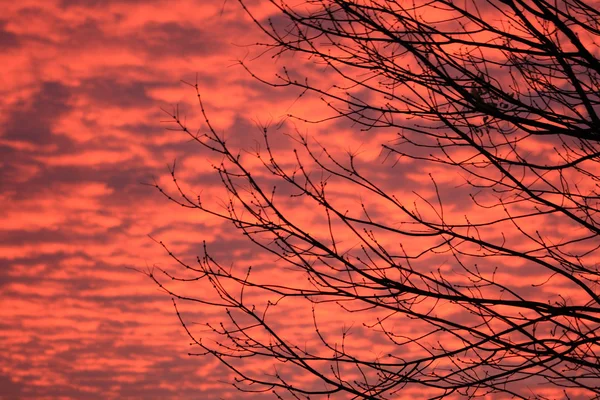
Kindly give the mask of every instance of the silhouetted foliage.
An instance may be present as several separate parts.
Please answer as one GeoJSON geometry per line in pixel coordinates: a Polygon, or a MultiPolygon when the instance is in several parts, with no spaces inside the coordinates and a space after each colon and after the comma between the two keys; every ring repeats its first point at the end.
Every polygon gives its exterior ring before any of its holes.
{"type": "Polygon", "coordinates": [[[200,354],[211,354],[237,373],[236,386],[242,390],[270,391],[299,398],[340,394],[354,398],[481,396],[493,393],[521,398],[596,397],[600,396],[599,180],[600,164],[600,15],[596,5],[576,0],[437,0],[418,2],[399,0],[309,0],[303,3],[270,0],[279,13],[275,21],[254,19],[251,8],[240,4],[269,37],[263,57],[302,53],[341,80],[334,85],[320,86],[321,80],[284,68],[274,81],[255,76],[271,86],[293,87],[320,95],[336,119],[354,121],[357,131],[398,130],[398,140],[382,144],[387,166],[399,173],[413,165],[430,166],[435,173],[424,173],[422,185],[431,189],[409,202],[401,197],[402,179],[390,185],[360,169],[354,153],[343,160],[299,133],[293,159],[278,160],[265,125],[263,150],[256,153],[265,170],[282,184],[276,188],[266,184],[210,124],[198,93],[205,124],[199,135],[192,132],[176,112],[172,115],[175,125],[205,147],[222,155],[222,163],[214,166],[230,196],[223,211],[189,196],[174,178],[175,195],[159,190],[180,205],[227,219],[250,240],[278,259],[274,268],[302,271],[306,279],[264,283],[248,268],[245,274],[224,266],[210,255],[210,246],[193,266],[174,256],[185,276],[162,270],[169,278],[193,285],[207,281],[215,291],[186,296],[162,283],[154,270],[148,274],[178,302],[187,301],[225,309],[224,322],[208,333],[222,338],[216,343],[200,339],[205,332],[179,318],[200,354]],[[311,311],[313,337],[293,337],[281,316],[274,318],[279,303],[311,311]],[[332,329],[318,316],[320,307],[347,317],[356,326],[332,329]],[[368,193],[352,210],[339,202],[342,187],[352,201],[368,193]],[[307,224],[289,205],[295,205],[319,222],[307,224]],[[439,183],[443,172],[465,184],[439,183]],[[251,359],[276,368],[262,372],[251,359]]]}

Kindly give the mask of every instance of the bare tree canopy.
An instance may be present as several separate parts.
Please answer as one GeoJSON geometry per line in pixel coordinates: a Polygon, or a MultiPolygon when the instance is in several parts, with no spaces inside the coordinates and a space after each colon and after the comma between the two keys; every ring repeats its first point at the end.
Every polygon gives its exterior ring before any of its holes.
{"type": "Polygon", "coordinates": [[[600,220],[598,215],[600,195],[600,15],[597,4],[582,1],[508,0],[347,0],[269,1],[278,10],[275,18],[258,17],[250,3],[239,2],[267,36],[262,57],[304,56],[338,80],[328,81],[287,64],[273,80],[242,62],[243,67],[266,84],[321,96],[334,121],[353,121],[355,131],[395,130],[396,140],[383,143],[384,167],[398,172],[398,182],[383,181],[362,166],[353,152],[341,159],[330,145],[320,145],[296,132],[297,149],[285,158],[272,147],[273,135],[265,125],[262,148],[252,158],[238,153],[210,123],[196,83],[204,123],[197,135],[175,111],[172,122],[203,147],[221,155],[223,161],[214,167],[229,195],[224,208],[208,203],[184,190],[174,178],[171,189],[156,186],[171,200],[193,210],[226,218],[248,239],[257,244],[276,270],[290,271],[289,280],[271,279],[257,266],[224,266],[233,261],[213,258],[207,245],[194,265],[174,255],[175,267],[148,273],[173,299],[178,311],[184,302],[223,311],[223,322],[206,328],[188,323],[183,312],[177,314],[193,342],[192,354],[212,354],[238,374],[235,385],[243,391],[265,391],[295,398],[433,398],[490,395],[521,398],[600,397],[600,220]],[[430,189],[410,196],[403,186],[407,171],[420,176],[430,189]],[[291,322],[311,325],[312,336],[294,334],[291,322]],[[461,186],[440,182],[441,172],[455,176],[461,186]],[[178,285],[190,287],[189,296],[172,287],[163,274],[178,285]],[[258,368],[249,360],[259,360],[265,368],[258,368]]]}

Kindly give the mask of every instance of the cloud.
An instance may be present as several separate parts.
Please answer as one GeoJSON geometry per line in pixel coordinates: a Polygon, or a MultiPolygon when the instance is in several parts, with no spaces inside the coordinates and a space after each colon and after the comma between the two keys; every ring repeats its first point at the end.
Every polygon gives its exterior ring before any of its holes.
{"type": "Polygon", "coordinates": [[[7,22],[0,20],[0,49],[5,50],[13,48],[17,48],[20,44],[17,35],[5,29],[7,22]]]}
{"type": "MultiPolygon", "coordinates": [[[[0,58],[7,71],[3,76],[0,137],[0,283],[2,290],[0,336],[7,350],[0,353],[0,394],[10,398],[207,398],[245,398],[230,385],[231,376],[224,366],[209,357],[188,357],[189,340],[178,321],[169,298],[146,277],[128,268],[144,270],[159,266],[174,272],[179,266],[147,234],[161,240],[191,264],[202,251],[202,241],[221,264],[242,271],[251,264],[260,278],[284,280],[296,276],[276,257],[259,250],[229,223],[173,203],[145,183],[159,182],[170,194],[178,195],[166,166],[177,159],[179,181],[188,193],[199,195],[220,212],[227,200],[221,180],[209,163],[220,164],[222,156],[192,142],[184,133],[171,131],[160,108],[179,106],[192,131],[206,132],[207,126],[200,112],[194,90],[180,83],[181,79],[193,81],[198,73],[201,92],[210,121],[236,150],[263,149],[261,126],[269,125],[270,143],[278,162],[291,173],[296,165],[293,149],[302,147],[289,137],[298,131],[310,137],[311,148],[321,155],[317,140],[345,161],[346,151],[364,152],[358,162],[364,173],[383,188],[412,204],[413,189],[434,199],[435,194],[419,163],[402,161],[393,169],[379,157],[380,142],[396,139],[395,132],[360,132],[354,124],[341,120],[321,125],[306,125],[290,118],[277,125],[290,112],[305,118],[320,118],[329,113],[317,95],[305,95],[298,100],[301,90],[275,89],[257,82],[235,61],[243,58],[260,77],[272,79],[285,63],[293,72],[330,87],[332,75],[296,56],[253,58],[265,48],[246,47],[265,39],[235,1],[195,1],[183,2],[132,0],[61,0],[57,2],[12,1],[0,26],[0,58]]],[[[242,152],[256,179],[269,188],[277,186],[276,199],[292,218],[318,235],[327,233],[321,208],[297,196],[298,190],[270,175],[252,155],[242,152]]],[[[359,199],[377,206],[371,195],[332,177],[326,189],[351,213],[360,213],[359,199]]],[[[466,189],[455,190],[459,176],[435,171],[447,200],[449,209],[462,218],[471,205],[457,200],[468,195],[466,189]]],[[[186,311],[200,335],[206,335],[205,320],[221,318],[215,309],[190,305],[186,311]]],[[[288,333],[297,341],[314,334],[310,322],[297,320],[288,333]]],[[[381,207],[370,214],[373,219],[393,224],[400,218],[397,209],[381,207]]],[[[258,0],[250,5],[262,21],[274,11],[258,0]]],[[[203,285],[174,286],[195,295],[211,295],[203,285]]],[[[343,237],[340,246],[356,247],[357,237],[343,237]]],[[[294,313],[301,307],[292,304],[275,315],[294,313]]],[[[518,275],[508,263],[503,276],[518,275]]],[[[322,329],[335,334],[340,326],[333,324],[322,329]]],[[[367,339],[357,333],[357,343],[368,347],[367,339]]],[[[532,277],[535,272],[521,269],[518,276],[532,277]]],[[[307,163],[316,180],[322,175],[307,163]]],[[[267,368],[247,361],[252,369],[267,368]]],[[[398,250],[396,237],[391,248],[398,250]]],[[[337,308],[329,314],[339,317],[337,308]]]]}
{"type": "Polygon", "coordinates": [[[40,145],[46,145],[53,141],[53,125],[56,120],[72,109],[69,103],[71,92],[69,88],[61,83],[54,81],[42,82],[37,92],[34,94],[32,99],[19,101],[17,104],[12,105],[8,120],[4,128],[2,137],[10,140],[19,141],[23,141],[40,145]]]}

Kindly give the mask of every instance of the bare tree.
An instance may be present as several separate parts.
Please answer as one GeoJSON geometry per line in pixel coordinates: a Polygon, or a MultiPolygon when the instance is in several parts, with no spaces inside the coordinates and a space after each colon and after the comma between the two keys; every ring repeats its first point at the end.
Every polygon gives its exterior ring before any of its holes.
{"type": "Polygon", "coordinates": [[[268,391],[297,398],[338,394],[355,398],[392,398],[418,390],[427,397],[500,395],[519,398],[600,397],[599,179],[600,169],[600,14],[597,5],[578,0],[441,0],[421,1],[387,0],[308,0],[300,5],[284,0],[269,0],[279,13],[276,20],[258,20],[242,0],[241,5],[268,37],[264,55],[304,54],[343,81],[327,87],[286,67],[273,81],[250,73],[269,85],[318,93],[337,119],[354,121],[357,130],[397,129],[399,139],[382,144],[388,167],[401,171],[412,165],[428,165],[462,178],[464,187],[440,186],[439,175],[424,176],[432,190],[409,203],[394,193],[393,184],[379,181],[358,166],[355,153],[342,160],[298,133],[294,166],[277,159],[264,126],[264,148],[255,153],[266,171],[282,183],[276,188],[260,179],[211,125],[198,94],[205,121],[201,134],[195,134],[174,111],[173,123],[204,147],[222,155],[222,163],[214,166],[230,196],[224,211],[189,195],[176,181],[173,167],[174,194],[156,185],[172,202],[229,220],[244,235],[278,260],[277,268],[289,267],[306,275],[304,281],[264,282],[252,273],[225,267],[208,250],[192,265],[171,254],[185,274],[167,270],[147,272],[173,298],[177,310],[182,301],[225,310],[223,324],[210,327],[219,342],[202,341],[203,332],[177,312],[198,353],[213,355],[237,374],[236,387],[249,391],[268,391]],[[307,310],[314,337],[293,338],[281,317],[270,317],[289,298],[297,308],[307,310]],[[324,330],[318,315],[319,306],[335,309],[357,323],[352,327],[324,330]],[[338,183],[368,196],[352,210],[340,205],[338,194],[328,188],[338,183]],[[160,280],[162,274],[192,286],[208,282],[213,291],[187,296],[160,280]],[[300,204],[320,216],[324,231],[303,222],[287,205],[300,204]],[[352,341],[366,337],[380,353],[367,351],[352,341]],[[269,371],[260,371],[248,360],[259,360],[275,367],[269,371]],[[457,210],[459,196],[466,196],[471,203],[457,210]]]}

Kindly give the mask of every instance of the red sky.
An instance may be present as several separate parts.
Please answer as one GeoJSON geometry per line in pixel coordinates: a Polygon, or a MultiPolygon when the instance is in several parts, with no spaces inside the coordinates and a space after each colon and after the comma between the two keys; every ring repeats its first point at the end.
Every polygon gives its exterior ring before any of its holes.
{"type": "Polygon", "coordinates": [[[187,172],[207,176],[206,158],[180,134],[165,131],[163,108],[179,103],[194,117],[195,94],[179,81],[198,77],[213,119],[233,136],[254,125],[250,119],[281,115],[279,104],[292,103],[255,82],[235,63],[248,52],[243,46],[255,42],[255,30],[235,1],[23,1],[3,2],[0,23],[1,84],[0,181],[1,204],[0,253],[0,399],[87,398],[230,398],[238,395],[225,380],[224,369],[210,358],[188,358],[188,341],[178,322],[169,299],[146,277],[127,268],[170,264],[161,248],[146,236],[150,234],[194,254],[201,241],[224,237],[220,223],[181,211],[145,184],[168,176],[166,165],[175,159],[195,169],[187,172]]]}
{"type": "MultiPolygon", "coordinates": [[[[249,245],[241,240],[228,224],[178,209],[145,183],[169,183],[167,165],[177,158],[182,180],[188,178],[207,195],[220,187],[207,161],[209,157],[179,133],[166,131],[162,109],[179,104],[192,122],[200,120],[194,92],[179,80],[199,81],[213,123],[242,146],[253,145],[250,132],[258,132],[255,121],[276,121],[294,105],[296,92],[276,91],[254,81],[236,62],[257,52],[248,46],[261,38],[236,1],[187,1],[84,0],[24,1],[3,2],[0,23],[1,88],[0,109],[0,192],[2,208],[0,212],[0,399],[84,398],[89,399],[132,398],[236,398],[241,395],[230,386],[231,376],[213,358],[188,358],[189,341],[178,322],[170,300],[146,277],[129,269],[172,265],[171,261],[148,235],[163,240],[184,256],[198,254],[203,239],[212,244],[213,253],[221,255],[234,251],[247,255],[249,245]]],[[[273,70],[272,62],[259,60],[253,64],[258,72],[269,75],[273,70]]],[[[295,108],[305,107],[313,117],[317,106],[308,102],[295,108]]],[[[198,310],[199,320],[212,311],[198,310]]],[[[364,140],[345,140],[347,147],[364,140]]]]}
{"type": "MultiPolygon", "coordinates": [[[[242,395],[229,385],[232,377],[215,359],[188,357],[189,341],[177,319],[170,300],[147,277],[130,269],[174,264],[148,235],[167,243],[180,256],[193,260],[204,240],[223,263],[259,264],[266,275],[287,278],[274,259],[258,252],[228,224],[193,211],[180,210],[147,184],[156,180],[169,189],[170,180],[167,165],[177,159],[180,181],[217,204],[224,192],[208,161],[216,159],[179,132],[167,131],[163,110],[178,104],[193,128],[203,127],[194,92],[179,80],[197,81],[212,123],[239,148],[252,148],[261,131],[256,126],[273,120],[273,126],[289,112],[308,119],[328,115],[317,96],[297,100],[298,90],[273,89],[254,80],[236,61],[246,59],[257,74],[269,79],[284,62],[275,63],[268,56],[253,60],[259,51],[251,45],[264,39],[236,1],[67,0],[45,1],[3,1],[0,23],[0,202],[0,399],[84,398],[89,399],[132,398],[238,398],[242,395]]],[[[407,196],[416,188],[427,196],[435,194],[420,168],[404,164],[402,177],[381,163],[378,144],[394,138],[393,132],[360,132],[354,125],[339,122],[317,125],[296,123],[296,127],[340,154],[357,150],[370,165],[374,180],[407,196]],[[400,178],[406,185],[398,188],[400,178]]],[[[321,84],[332,78],[320,67],[287,58],[321,84]]],[[[287,325],[291,335],[301,336],[312,329],[297,313],[287,325]]],[[[437,172],[438,183],[448,190],[462,184],[461,176],[437,172]]],[[[213,309],[190,309],[190,319],[200,321],[220,318],[213,309]]],[[[275,138],[277,154],[288,157],[291,144],[288,140],[275,138]]],[[[311,224],[311,214],[297,202],[286,206],[311,224]]],[[[359,195],[345,196],[344,187],[334,187],[340,206],[359,195]]],[[[333,331],[340,327],[335,314],[322,313],[333,331]]],[[[249,1],[259,19],[272,12],[249,1]]],[[[456,199],[448,207],[459,212],[469,206],[456,199]]],[[[357,332],[356,346],[369,347],[357,332]]],[[[520,271],[522,277],[532,272],[520,271]]]]}

